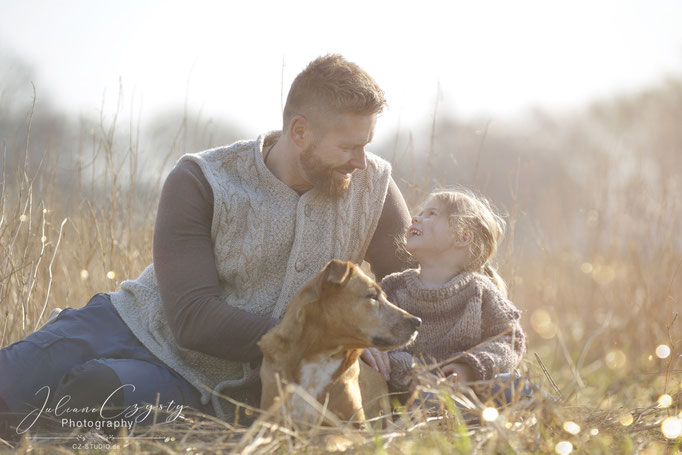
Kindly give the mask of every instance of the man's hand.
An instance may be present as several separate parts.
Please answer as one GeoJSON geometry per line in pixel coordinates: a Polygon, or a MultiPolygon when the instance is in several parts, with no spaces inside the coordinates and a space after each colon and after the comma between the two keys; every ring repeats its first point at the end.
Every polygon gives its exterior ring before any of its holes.
{"type": "Polygon", "coordinates": [[[375,348],[366,348],[361,355],[361,359],[365,361],[368,365],[383,375],[384,378],[387,382],[390,378],[390,373],[391,371],[389,358],[387,353],[379,350],[375,348]]]}

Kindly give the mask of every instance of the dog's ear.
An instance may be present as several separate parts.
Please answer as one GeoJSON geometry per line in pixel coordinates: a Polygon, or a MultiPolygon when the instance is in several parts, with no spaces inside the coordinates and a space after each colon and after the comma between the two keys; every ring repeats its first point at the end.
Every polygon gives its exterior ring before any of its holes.
{"type": "Polygon", "coordinates": [[[353,266],[351,262],[347,261],[345,262],[334,259],[332,259],[325,267],[323,271],[323,285],[328,284],[332,284],[338,286],[345,286],[352,276],[353,266]]]}

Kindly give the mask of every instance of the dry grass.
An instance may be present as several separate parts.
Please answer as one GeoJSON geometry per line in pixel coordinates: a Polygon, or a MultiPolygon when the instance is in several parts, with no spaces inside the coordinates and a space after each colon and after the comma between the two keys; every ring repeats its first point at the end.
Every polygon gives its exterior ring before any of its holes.
{"type": "MultiPolygon", "coordinates": [[[[682,142],[673,128],[666,143],[655,124],[639,127],[656,140],[656,150],[669,150],[672,155],[632,149],[631,160],[642,168],[659,162],[661,171],[650,178],[643,172],[620,173],[608,145],[600,153],[584,136],[590,129],[579,121],[546,133],[555,145],[507,142],[514,156],[499,155],[507,138],[487,123],[481,128],[439,124],[433,119],[428,154],[414,150],[411,139],[403,146],[398,140],[385,156],[394,159],[394,175],[412,207],[434,186],[461,182],[479,189],[508,209],[510,232],[500,261],[502,274],[511,284],[511,298],[524,312],[523,323],[529,336],[529,350],[521,370],[553,398],[538,393],[531,399],[518,399],[500,410],[496,420],[466,425],[462,416],[477,417],[492,403],[480,403],[468,391],[445,384],[430,390],[440,397],[444,412],[430,417],[422,407],[405,410],[383,430],[362,431],[342,425],[327,428],[298,426],[287,416],[260,415],[249,429],[205,416],[184,413],[173,425],[159,424],[111,439],[97,433],[74,432],[61,441],[42,440],[29,434],[16,446],[0,441],[0,448],[22,452],[72,452],[75,447],[104,450],[108,447],[130,452],[320,453],[330,448],[334,434],[356,453],[560,452],[562,440],[583,453],[669,453],[679,450],[681,439],[665,439],[660,428],[663,420],[682,411],[681,323],[677,315],[682,297],[682,209],[679,198],[682,181],[682,168],[677,166],[682,142]],[[564,154],[570,154],[574,176],[568,189],[565,175],[542,180],[539,176],[564,154]],[[658,345],[667,345],[671,352],[662,359],[655,354],[658,345]],[[497,160],[504,162],[502,175],[489,170],[497,160]],[[663,407],[658,401],[661,395],[670,395],[672,404],[663,407]],[[553,146],[557,155],[542,155],[553,146]],[[576,433],[567,421],[580,425],[576,433]]],[[[155,206],[166,167],[160,166],[155,179],[141,173],[138,127],[130,125],[126,134],[117,136],[115,117],[82,134],[83,150],[68,182],[59,177],[59,153],[32,149],[30,127],[23,140],[5,138],[3,153],[19,165],[9,170],[4,163],[0,212],[0,347],[25,337],[42,324],[53,307],[82,307],[94,293],[116,290],[123,279],[136,277],[150,262],[155,206]],[[150,179],[150,191],[138,183],[150,179]]],[[[621,121],[613,132],[628,126],[627,106],[607,118],[621,121]]],[[[611,103],[587,113],[580,119],[606,115],[611,103]]],[[[192,152],[184,130],[175,140],[192,152]]],[[[638,105],[655,104],[656,92],[638,105]]],[[[172,147],[169,156],[178,157],[182,148],[172,147]]],[[[645,137],[631,140],[646,145],[645,137]]],[[[678,124],[682,123],[682,113],[676,113],[678,124]]]]}

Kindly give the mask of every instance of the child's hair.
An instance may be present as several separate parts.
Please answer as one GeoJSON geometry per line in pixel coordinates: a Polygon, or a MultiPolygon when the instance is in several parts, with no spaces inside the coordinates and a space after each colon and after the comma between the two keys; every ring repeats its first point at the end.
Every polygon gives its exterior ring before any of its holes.
{"type": "Polygon", "coordinates": [[[472,239],[470,246],[471,262],[466,270],[482,273],[488,276],[502,292],[506,297],[507,293],[507,286],[490,262],[495,255],[504,237],[505,221],[495,211],[487,199],[476,195],[469,190],[458,189],[454,190],[439,190],[431,193],[428,199],[434,199],[440,203],[449,219],[449,223],[457,237],[463,236],[467,231],[471,233],[472,239]]]}

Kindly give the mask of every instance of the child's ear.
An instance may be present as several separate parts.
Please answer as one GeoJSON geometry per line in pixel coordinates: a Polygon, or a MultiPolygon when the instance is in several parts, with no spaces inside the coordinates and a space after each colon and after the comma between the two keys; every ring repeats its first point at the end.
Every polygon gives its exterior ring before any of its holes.
{"type": "Polygon", "coordinates": [[[463,247],[467,246],[473,242],[473,234],[472,232],[468,230],[464,230],[461,234],[462,235],[457,236],[454,243],[456,247],[463,247]]]}

